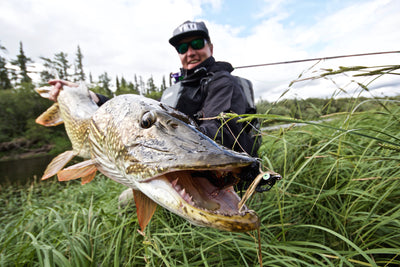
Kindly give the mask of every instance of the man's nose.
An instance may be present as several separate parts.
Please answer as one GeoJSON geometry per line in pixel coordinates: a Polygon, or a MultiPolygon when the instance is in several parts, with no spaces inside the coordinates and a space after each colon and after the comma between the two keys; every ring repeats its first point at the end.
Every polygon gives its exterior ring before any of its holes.
{"type": "Polygon", "coordinates": [[[189,45],[188,47],[188,51],[186,52],[187,54],[187,56],[194,55],[195,53],[193,48],[189,45]]]}

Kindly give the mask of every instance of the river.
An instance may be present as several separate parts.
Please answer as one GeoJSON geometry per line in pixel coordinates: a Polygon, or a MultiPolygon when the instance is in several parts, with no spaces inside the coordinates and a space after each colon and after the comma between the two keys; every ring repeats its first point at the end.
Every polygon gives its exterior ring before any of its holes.
{"type": "Polygon", "coordinates": [[[4,161],[0,161],[0,185],[13,184],[17,184],[24,185],[34,180],[36,175],[38,181],[51,160],[54,156],[47,156],[42,156],[33,158],[12,160],[4,161]]]}

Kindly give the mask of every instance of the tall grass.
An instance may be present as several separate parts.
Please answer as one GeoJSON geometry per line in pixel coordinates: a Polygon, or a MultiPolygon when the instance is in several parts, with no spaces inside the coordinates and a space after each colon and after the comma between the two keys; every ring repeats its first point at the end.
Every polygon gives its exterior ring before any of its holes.
{"type": "MultiPolygon", "coordinates": [[[[261,220],[260,237],[263,265],[268,266],[396,266],[400,264],[400,157],[398,144],[400,144],[400,102],[372,99],[379,102],[373,110],[361,112],[349,101],[348,112],[332,115],[332,120],[301,127],[293,127],[273,132],[263,132],[263,143],[259,153],[265,166],[279,173],[284,177],[269,192],[255,195],[247,204],[259,214],[261,220]]],[[[0,266],[259,266],[257,232],[243,233],[223,232],[208,228],[197,227],[159,207],[143,235],[139,231],[134,204],[123,210],[118,210],[117,198],[124,187],[99,174],[94,181],[82,187],[77,181],[61,183],[55,181],[35,182],[24,187],[10,186],[0,188],[0,266]]],[[[287,118],[264,114],[259,118],[287,121],[287,118]]]]}

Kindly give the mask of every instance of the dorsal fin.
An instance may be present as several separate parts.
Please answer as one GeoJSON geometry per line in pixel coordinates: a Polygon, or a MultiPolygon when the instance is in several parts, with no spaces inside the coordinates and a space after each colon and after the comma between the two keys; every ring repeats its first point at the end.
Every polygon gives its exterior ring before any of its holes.
{"type": "Polygon", "coordinates": [[[144,194],[141,191],[132,189],[135,201],[137,212],[138,221],[142,232],[144,231],[146,226],[147,226],[155,211],[157,207],[157,204],[152,200],[144,194]]]}

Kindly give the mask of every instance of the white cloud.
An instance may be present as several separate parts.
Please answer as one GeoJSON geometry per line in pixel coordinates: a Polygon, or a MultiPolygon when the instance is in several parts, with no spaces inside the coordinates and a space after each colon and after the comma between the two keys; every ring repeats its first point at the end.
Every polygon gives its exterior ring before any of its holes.
{"type": "MultiPolygon", "coordinates": [[[[285,25],[279,16],[271,16],[252,29],[251,35],[242,38],[238,37],[228,38],[224,36],[219,40],[218,45],[222,43],[224,48],[222,52],[223,58],[228,59],[236,66],[277,62],[300,59],[384,51],[398,51],[398,45],[400,41],[400,33],[397,29],[400,24],[400,2],[394,0],[376,1],[366,1],[352,5],[322,17],[315,25],[285,25]]],[[[237,70],[236,74],[250,78],[255,84],[256,95],[268,100],[276,100],[287,89],[289,84],[316,62],[301,63],[237,70]]],[[[285,96],[304,98],[311,97],[328,97],[338,90],[338,86],[348,83],[354,78],[334,76],[341,84],[337,85],[323,79],[296,83],[285,96]]],[[[354,66],[358,65],[371,66],[398,64],[400,58],[400,54],[348,58],[324,61],[318,64],[309,71],[303,74],[313,76],[312,72],[322,68],[338,68],[338,66],[354,66]]],[[[394,76],[390,80],[396,79],[398,87],[386,87],[385,92],[389,95],[399,94],[400,80],[394,76]]],[[[267,14],[286,13],[278,9],[285,7],[280,5],[267,14]]],[[[355,86],[347,89],[347,96],[351,95],[354,90],[360,90],[355,86]]],[[[376,83],[380,84],[380,78],[376,83]]]]}
{"type": "MultiPolygon", "coordinates": [[[[230,16],[223,13],[222,0],[133,0],[117,0],[112,2],[104,0],[0,0],[0,12],[1,44],[8,49],[8,57],[15,58],[19,48],[19,41],[23,41],[25,54],[40,63],[39,56],[53,57],[55,53],[62,51],[68,53],[70,62],[74,61],[77,45],[82,50],[86,72],[91,72],[94,78],[106,71],[114,79],[115,75],[123,76],[130,81],[135,73],[146,79],[153,75],[157,84],[161,82],[162,76],[168,76],[171,71],[178,71],[180,63],[175,51],[168,43],[174,28],[186,20],[205,18],[204,7],[211,6],[216,16],[230,16]]],[[[217,60],[229,61],[235,66],[257,64],[298,59],[380,51],[397,50],[400,42],[400,32],[397,28],[400,23],[400,0],[372,0],[359,2],[339,10],[335,9],[318,20],[314,25],[303,25],[300,18],[287,25],[287,20],[295,15],[287,7],[288,1],[265,1],[264,7],[255,14],[242,14],[250,18],[257,17],[261,22],[251,29],[248,25],[235,26],[218,24],[218,20],[206,21],[214,46],[214,54],[217,60]],[[245,37],[240,34],[247,30],[245,37]]],[[[235,70],[234,74],[244,76],[252,80],[255,85],[257,97],[274,101],[286,90],[290,82],[316,62],[310,62],[299,64],[293,64],[235,70]]],[[[400,61],[399,55],[387,55],[385,56],[363,57],[327,61],[319,64],[312,70],[320,68],[334,68],[338,66],[396,64],[400,61]]],[[[329,96],[335,89],[330,82],[316,81],[308,81],[295,84],[288,93],[299,97],[320,96],[329,96]]],[[[386,86],[386,90],[392,92],[399,87],[386,86]]]]}
{"type": "Polygon", "coordinates": [[[94,78],[106,70],[111,76],[122,75],[133,79],[133,74],[143,75],[146,79],[152,74],[160,80],[162,75],[168,75],[170,71],[179,69],[179,62],[174,51],[167,42],[174,28],[187,19],[192,19],[201,13],[200,1],[171,0],[167,1],[142,0],[136,1],[118,1],[92,0],[77,0],[61,1],[57,0],[15,1],[8,0],[0,2],[0,27],[2,31],[1,42],[9,51],[11,55],[16,55],[18,51],[19,41],[23,41],[25,54],[40,62],[39,56],[51,57],[56,53],[62,51],[68,53],[71,62],[74,60],[77,46],[80,45],[84,58],[85,69],[92,71],[94,78]]]}

